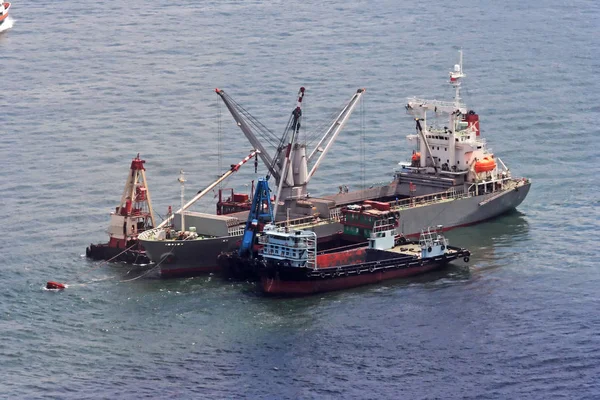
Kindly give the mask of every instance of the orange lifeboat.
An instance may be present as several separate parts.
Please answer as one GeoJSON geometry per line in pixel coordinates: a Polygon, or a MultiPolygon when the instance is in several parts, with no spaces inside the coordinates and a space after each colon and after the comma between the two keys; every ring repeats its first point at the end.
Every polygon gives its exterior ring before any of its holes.
{"type": "Polygon", "coordinates": [[[487,156],[480,160],[475,163],[475,169],[476,173],[487,172],[492,170],[496,167],[496,163],[492,157],[487,156]]]}

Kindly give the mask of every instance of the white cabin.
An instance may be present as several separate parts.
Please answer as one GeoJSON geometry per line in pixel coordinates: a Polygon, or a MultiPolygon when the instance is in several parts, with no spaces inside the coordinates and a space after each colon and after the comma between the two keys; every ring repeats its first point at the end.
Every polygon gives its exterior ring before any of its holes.
{"type": "Polygon", "coordinates": [[[462,52],[460,52],[460,64],[455,65],[454,70],[450,72],[450,84],[455,88],[455,96],[454,101],[444,101],[410,98],[405,107],[408,113],[414,116],[416,125],[416,134],[407,135],[407,140],[416,147],[410,161],[399,163],[403,172],[413,172],[423,174],[429,174],[451,178],[460,178],[468,186],[475,184],[474,190],[478,190],[478,185],[495,184],[501,187],[506,180],[510,179],[510,172],[503,162],[493,154],[480,134],[479,116],[473,110],[469,110],[461,101],[460,94],[461,80],[464,76],[462,64],[462,52]]]}
{"type": "Polygon", "coordinates": [[[277,227],[273,224],[269,224],[264,226],[263,233],[258,238],[258,243],[264,246],[258,254],[264,259],[279,262],[285,262],[294,267],[303,267],[316,268],[317,235],[314,231],[302,230],[296,230],[285,227],[277,227]]]}

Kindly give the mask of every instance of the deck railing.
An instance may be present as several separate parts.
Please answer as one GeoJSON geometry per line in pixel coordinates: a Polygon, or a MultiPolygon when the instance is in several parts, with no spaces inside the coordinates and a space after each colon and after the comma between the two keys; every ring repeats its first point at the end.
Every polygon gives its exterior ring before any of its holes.
{"type": "Polygon", "coordinates": [[[452,190],[441,192],[432,194],[419,196],[390,202],[391,210],[394,211],[400,211],[407,208],[429,205],[429,204],[438,203],[442,201],[454,200],[455,199],[471,197],[475,195],[473,192],[468,192],[452,190]]]}

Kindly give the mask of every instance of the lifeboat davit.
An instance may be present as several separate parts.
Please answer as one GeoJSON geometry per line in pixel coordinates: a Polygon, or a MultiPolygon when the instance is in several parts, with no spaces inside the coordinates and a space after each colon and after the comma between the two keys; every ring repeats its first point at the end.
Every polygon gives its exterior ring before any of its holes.
{"type": "Polygon", "coordinates": [[[475,163],[475,169],[476,173],[486,172],[494,170],[496,166],[496,164],[493,158],[488,156],[487,156],[480,160],[475,163]]]}
{"type": "Polygon", "coordinates": [[[11,5],[11,3],[7,2],[0,2],[0,25],[1,25],[7,20],[9,13],[9,9],[11,5]]]}

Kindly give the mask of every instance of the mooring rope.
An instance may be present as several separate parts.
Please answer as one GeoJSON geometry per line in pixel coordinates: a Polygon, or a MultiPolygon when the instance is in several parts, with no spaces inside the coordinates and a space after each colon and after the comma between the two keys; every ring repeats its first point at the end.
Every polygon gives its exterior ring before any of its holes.
{"type": "MultiPolygon", "coordinates": [[[[148,275],[151,271],[152,272],[158,268],[159,268],[162,263],[167,260],[168,257],[164,257],[158,264],[149,270],[136,277],[130,279],[117,281],[120,283],[129,282],[139,279],[144,276],[148,275]]],[[[173,253],[168,253],[171,254],[173,253]]]]}
{"type": "MultiPolygon", "coordinates": [[[[139,244],[136,243],[127,248],[120,253],[109,259],[104,261],[97,265],[87,270],[81,272],[75,275],[75,278],[79,278],[81,276],[89,273],[103,266],[116,259],[120,256],[139,244]]],[[[136,259],[137,261],[137,256],[136,259]]]]}
{"type": "MultiPolygon", "coordinates": [[[[80,278],[118,258],[120,256],[133,248],[138,245],[137,243],[132,245],[116,255],[110,258],[87,270],[81,272],[77,274],[73,277],[73,280],[79,280],[80,278]]],[[[64,286],[80,286],[96,282],[103,281],[115,278],[116,274],[112,276],[98,280],[93,280],[86,282],[72,283],[68,283],[64,286]]],[[[140,275],[132,279],[124,280],[119,282],[126,282],[135,280],[140,278],[144,276],[157,269],[162,263],[166,258],[149,270],[140,275]]],[[[136,257],[136,261],[138,260],[139,254],[136,257]]],[[[54,283],[56,282],[50,282],[47,284],[54,283]]]]}

